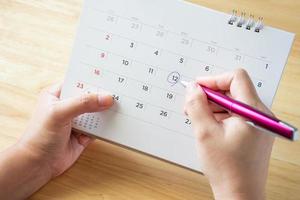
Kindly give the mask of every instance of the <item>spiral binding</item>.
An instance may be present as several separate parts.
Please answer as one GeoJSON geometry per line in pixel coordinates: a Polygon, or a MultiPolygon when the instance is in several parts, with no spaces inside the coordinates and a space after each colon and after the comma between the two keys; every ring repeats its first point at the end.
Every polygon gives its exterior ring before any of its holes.
{"type": "Polygon", "coordinates": [[[228,24],[233,25],[235,25],[240,28],[245,27],[246,30],[253,30],[258,33],[262,30],[264,26],[263,21],[263,17],[259,17],[257,21],[255,19],[254,15],[250,14],[247,18],[247,14],[245,12],[241,12],[241,13],[239,16],[237,10],[233,10],[229,20],[228,23],[228,24]]]}

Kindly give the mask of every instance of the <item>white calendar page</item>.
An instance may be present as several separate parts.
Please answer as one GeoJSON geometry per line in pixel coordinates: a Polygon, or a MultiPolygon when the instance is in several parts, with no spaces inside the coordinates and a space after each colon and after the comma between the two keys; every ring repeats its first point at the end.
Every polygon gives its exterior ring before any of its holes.
{"type": "Polygon", "coordinates": [[[201,164],[198,160],[190,120],[183,115],[184,89],[179,83],[180,80],[190,81],[196,77],[216,74],[242,67],[249,72],[259,94],[266,105],[271,106],[283,70],[293,41],[294,35],[290,33],[269,27],[265,27],[258,33],[254,31],[228,24],[230,15],[222,13],[181,1],[170,0],[85,0],[81,20],[70,64],[62,94],[62,98],[67,98],[86,93],[96,93],[104,90],[112,93],[116,102],[112,109],[103,113],[85,114],[74,120],[74,128],[114,142],[178,164],[196,170],[201,170],[201,164]]]}

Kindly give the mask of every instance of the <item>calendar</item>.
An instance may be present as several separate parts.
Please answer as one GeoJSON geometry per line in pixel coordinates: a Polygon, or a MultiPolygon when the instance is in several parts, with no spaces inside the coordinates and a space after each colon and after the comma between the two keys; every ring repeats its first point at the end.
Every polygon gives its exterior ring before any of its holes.
{"type": "Polygon", "coordinates": [[[219,12],[184,1],[170,0],[85,0],[79,27],[62,93],[62,98],[68,98],[89,93],[100,93],[104,91],[111,92],[116,103],[110,110],[100,113],[88,113],[74,119],[72,126],[76,129],[98,137],[180,165],[198,171],[202,169],[198,159],[196,148],[196,140],[191,127],[191,121],[183,113],[185,90],[179,81],[192,81],[198,76],[205,76],[218,74],[241,67],[247,70],[263,102],[270,107],[275,94],[294,39],[294,34],[288,32],[263,25],[262,19],[235,12],[228,14],[219,12]]]}

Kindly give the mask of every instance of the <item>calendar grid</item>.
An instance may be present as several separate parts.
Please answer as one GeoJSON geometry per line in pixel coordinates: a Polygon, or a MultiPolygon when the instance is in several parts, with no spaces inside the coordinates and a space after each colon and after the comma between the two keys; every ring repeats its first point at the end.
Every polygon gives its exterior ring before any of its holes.
{"type": "Polygon", "coordinates": [[[229,15],[222,13],[176,0],[161,1],[135,0],[86,0],[83,7],[83,11],[66,80],[61,95],[63,99],[90,93],[112,92],[115,103],[108,112],[98,113],[88,113],[80,116],[74,120],[73,127],[93,135],[131,147],[150,154],[199,171],[199,164],[195,149],[195,135],[193,135],[191,120],[182,111],[184,103],[185,88],[179,84],[181,80],[192,81],[197,77],[216,75],[243,67],[249,74],[259,96],[266,105],[270,107],[278,85],[293,39],[293,34],[266,26],[259,34],[244,28],[238,28],[237,23],[232,26],[228,25],[229,15]]]}
{"type": "MultiPolygon", "coordinates": [[[[103,29],[100,29],[96,27],[88,27],[91,29],[102,32],[103,33],[108,33],[110,34],[129,41],[133,41],[139,44],[146,45],[144,46],[150,47],[154,49],[157,49],[157,47],[146,43],[145,42],[141,42],[127,37],[125,37],[115,33],[109,32],[103,29]]],[[[217,68],[224,69],[221,67],[219,67],[213,64],[209,63],[205,61],[190,57],[191,56],[184,55],[177,53],[173,52],[170,50],[163,49],[159,48],[158,52],[159,51],[163,53],[164,52],[168,52],[172,54],[180,56],[184,58],[194,60],[210,66],[213,66],[217,68]]],[[[140,61],[135,61],[138,62],[143,63],[140,61]]],[[[122,57],[124,57],[123,55],[122,57]]],[[[143,64],[145,64],[144,62],[143,64]]]]}
{"type": "MultiPolygon", "coordinates": [[[[109,54],[114,55],[121,58],[126,58],[125,56],[115,53],[111,52],[113,51],[108,51],[104,49],[99,48],[89,44],[86,45],[86,46],[97,50],[105,52],[109,54]]],[[[165,69],[158,66],[155,66],[151,64],[145,63],[141,61],[139,61],[135,59],[129,59],[133,62],[141,64],[145,66],[148,66],[153,67],[165,72],[169,72],[169,71],[165,69]]]]}
{"type": "MultiPolygon", "coordinates": [[[[140,64],[144,66],[149,66],[155,68],[159,70],[167,73],[171,73],[172,72],[161,67],[155,66],[154,65],[145,63],[135,59],[130,59],[130,61],[136,63],[140,64]]],[[[101,51],[103,51],[109,54],[122,58],[127,58],[119,54],[114,53],[110,51],[106,51],[108,50],[98,48],[91,45],[87,45],[88,47],[101,51]]],[[[180,75],[182,76],[180,77],[184,77],[184,80],[192,80],[194,79],[185,75],[184,76],[180,75]]],[[[145,69],[147,68],[145,67],[144,67],[145,69]]],[[[158,87],[157,85],[156,87],[158,87]]]]}
{"type": "MultiPolygon", "coordinates": [[[[144,100],[137,98],[132,97],[120,92],[115,93],[123,97],[133,100],[137,102],[143,102],[144,108],[146,112],[148,106],[153,107],[155,107],[160,109],[165,110],[169,113],[171,113],[175,114],[179,116],[182,116],[182,114],[172,110],[161,107],[144,100]]],[[[117,73],[113,71],[101,67],[101,70],[104,71],[111,73],[112,74],[117,76],[115,77],[124,77],[127,79],[129,79],[142,84],[149,84],[125,75],[120,73],[117,73]]],[[[168,52],[170,53],[184,58],[184,66],[186,65],[187,61],[187,59],[195,60],[204,64],[208,64],[206,62],[194,59],[189,57],[185,55],[178,54],[171,51],[162,49],[160,47],[159,51],[161,52],[160,55],[164,52],[168,52]]],[[[97,50],[102,51],[109,55],[113,55],[122,58],[126,59],[126,57],[122,55],[114,53],[110,51],[103,49],[101,49],[90,44],[86,44],[87,47],[90,48],[97,50]]],[[[132,63],[138,63],[143,65],[144,66],[151,66],[156,68],[159,70],[164,71],[168,73],[172,73],[171,71],[167,70],[166,70],[162,67],[156,67],[151,64],[148,64],[135,59],[130,59],[131,64],[132,63]]],[[[140,44],[148,46],[153,47],[153,49],[158,49],[153,46],[128,38],[113,33],[109,33],[110,35],[114,37],[116,36],[126,40],[135,42],[136,44],[140,45],[140,44]]],[[[141,120],[141,119],[125,113],[126,112],[121,112],[115,109],[114,110],[114,111],[134,118],[140,120],[141,120]]],[[[93,66],[94,65],[87,62],[81,61],[81,63],[90,68],[95,68],[91,66],[93,66]]],[[[152,88],[153,87],[161,90],[166,91],[167,89],[156,86],[157,85],[150,84],[152,88]]],[[[103,33],[107,33],[107,31],[103,30],[99,30],[98,28],[90,27],[90,28],[95,30],[100,31],[103,33]]],[[[174,129],[168,129],[184,135],[187,135],[174,129]]],[[[157,123],[151,123],[150,121],[150,124],[163,127],[157,123]]],[[[172,92],[177,95],[184,96],[181,94],[176,92],[172,92]]],[[[184,79],[189,80],[187,79],[192,80],[191,76],[184,79]]],[[[144,123],[148,121],[142,120],[144,123]]],[[[209,65],[215,67],[217,66],[211,65],[209,65]]]]}
{"type": "MultiPolygon", "coordinates": [[[[129,59],[133,62],[141,64],[145,66],[148,66],[153,67],[157,69],[165,72],[169,73],[171,72],[167,70],[162,67],[152,65],[152,64],[145,63],[141,61],[134,59],[129,59]]],[[[91,48],[108,53],[109,54],[114,55],[121,58],[126,58],[125,56],[118,54],[111,52],[113,51],[108,51],[104,49],[99,48],[89,44],[86,44],[87,47],[91,48]]],[[[252,76],[253,80],[254,81],[258,83],[259,83],[263,84],[265,82],[259,78],[252,76]]],[[[205,64],[207,64],[206,62],[200,60],[192,59],[194,58],[185,57],[185,58],[199,62],[205,64]]],[[[184,75],[184,80],[193,80],[193,78],[186,75],[184,75]]],[[[220,69],[223,71],[225,71],[224,68],[218,67],[217,67],[214,65],[210,65],[208,64],[208,66],[220,69]]],[[[162,52],[167,52],[174,53],[172,52],[167,50],[161,49],[162,52]]],[[[180,55],[179,53],[178,55],[180,55]]],[[[187,62],[186,60],[185,62],[187,62]]]]}
{"type": "MultiPolygon", "coordinates": [[[[160,48],[159,51],[164,52],[168,52],[175,55],[181,56],[187,59],[188,60],[192,60],[209,66],[223,71],[224,69],[223,67],[217,66],[206,61],[191,57],[187,55],[183,55],[173,52],[169,50],[163,49],[160,48]]],[[[106,31],[107,30],[100,29],[96,27],[88,27],[93,30],[99,31],[105,34],[105,33],[109,33],[110,34],[118,37],[129,41],[133,41],[139,44],[146,45],[144,46],[150,47],[154,49],[158,49],[155,46],[147,44],[148,43],[138,41],[127,37],[121,36],[121,35],[106,31]]],[[[117,55],[124,58],[124,56],[113,53],[100,48],[94,47],[95,48],[99,50],[105,51],[112,54],[117,55]]],[[[145,65],[149,65],[154,67],[152,64],[153,63],[149,64],[136,60],[132,60],[135,62],[137,62],[145,65]]],[[[256,77],[252,74],[253,79],[257,80],[261,82],[262,82],[261,78],[256,77]]],[[[165,71],[164,69],[160,67],[155,67],[159,69],[165,71]]],[[[245,59],[245,57],[241,57],[242,61],[243,59],[242,64],[245,59]]],[[[268,65],[272,64],[272,62],[270,62],[266,65],[268,65]]],[[[88,44],[88,46],[89,46],[93,47],[93,45],[88,44]]],[[[190,77],[188,78],[191,80],[192,80],[190,77]]],[[[187,62],[186,60],[185,63],[187,62]]],[[[237,54],[236,56],[238,56],[237,54]]]]}
{"type": "MultiPolygon", "coordinates": [[[[267,63],[272,64],[271,60],[266,59],[264,56],[261,56],[260,58],[250,55],[244,53],[239,51],[238,49],[232,49],[218,45],[217,46],[216,42],[211,42],[203,41],[199,39],[188,36],[189,39],[190,37],[190,40],[199,42],[200,43],[215,46],[213,47],[221,48],[221,49],[233,52],[239,52],[242,56],[247,57],[254,59],[256,59],[267,63]]],[[[136,17],[134,21],[130,18],[119,15],[114,14],[110,14],[106,11],[97,9],[91,9],[94,11],[109,15],[112,15],[118,18],[119,20],[120,18],[122,19],[134,22],[139,21],[138,23],[144,26],[146,26],[152,28],[156,30],[162,30],[153,25],[146,24],[142,22],[140,22],[136,17]]],[[[165,32],[170,33],[177,36],[182,36],[181,34],[169,30],[163,29],[165,32]]],[[[182,33],[184,33],[183,31],[182,33]]]]}
{"type": "Polygon", "coordinates": [[[118,111],[113,110],[115,111],[113,112],[116,112],[126,116],[142,122],[152,125],[157,126],[163,129],[168,130],[168,133],[172,135],[174,134],[172,133],[176,133],[180,135],[184,136],[193,140],[195,139],[195,137],[182,132],[180,132],[177,130],[168,128],[164,126],[162,126],[159,124],[150,122],[136,117],[131,115],[129,115],[125,113],[121,113],[118,111]]]}
{"type": "MultiPolygon", "coordinates": [[[[118,75],[116,77],[122,76],[128,79],[130,79],[136,82],[137,82],[144,84],[148,84],[147,83],[142,82],[136,79],[133,79],[129,77],[127,77],[121,74],[115,73],[115,72],[104,69],[101,70],[104,71],[105,71],[110,73],[114,75],[118,75]]],[[[158,87],[154,85],[149,84],[150,85],[153,87],[154,87],[160,90],[168,92],[168,90],[164,88],[158,87]]],[[[166,108],[154,105],[149,102],[146,103],[154,107],[157,107],[162,109],[166,109],[166,108]]],[[[93,66],[87,63],[82,62],[83,65],[88,67],[89,68],[94,68],[90,66],[93,66]]],[[[167,109],[170,111],[179,115],[181,115],[183,114],[172,110],[167,109]]],[[[177,95],[178,96],[185,96],[181,94],[180,93],[174,92],[173,92],[172,90],[172,93],[177,95]]],[[[145,101],[137,98],[131,97],[133,99],[140,101],[146,102],[145,101]]],[[[118,93],[123,95],[121,96],[126,96],[128,98],[130,98],[130,97],[126,95],[119,92],[118,93]]],[[[86,83],[89,85],[93,85],[94,84],[86,83]]],[[[78,81],[82,83],[84,82],[80,81],[78,81]]],[[[102,87],[97,87],[100,88],[102,87]]]]}
{"type": "MultiPolygon", "coordinates": [[[[178,134],[183,135],[187,137],[194,138],[194,137],[187,134],[188,133],[181,132],[176,129],[171,129],[161,125],[159,123],[155,123],[141,119],[127,113],[126,113],[114,108],[110,108],[111,111],[124,115],[149,124],[153,125],[158,126],[165,129],[170,131],[175,132],[178,134]]],[[[145,102],[144,100],[130,96],[129,96],[124,93],[120,92],[116,92],[112,90],[111,91],[112,94],[117,94],[121,96],[137,102],[144,102],[149,106],[158,108],[164,110],[166,110],[174,114],[178,117],[182,117],[182,113],[179,113],[175,111],[153,104],[149,102],[145,102]]],[[[91,87],[97,88],[97,90],[105,90],[105,88],[89,83],[82,81],[79,80],[79,82],[85,85],[89,85],[88,89],[84,90],[85,92],[91,87]]],[[[186,118],[181,118],[184,120],[188,120],[187,116],[186,118]]],[[[190,123],[186,125],[190,126],[192,124],[190,123]]]]}
{"type": "MultiPolygon", "coordinates": [[[[121,74],[115,72],[107,69],[102,68],[102,71],[105,71],[118,76],[125,77],[127,79],[128,79],[144,84],[148,84],[137,79],[132,78],[128,76],[121,74]]],[[[151,83],[151,86],[161,90],[167,90],[166,88],[162,88],[156,85],[152,85],[151,83]]],[[[85,65],[90,66],[92,67],[93,65],[83,61],[80,62],[85,65]]],[[[173,93],[177,95],[181,95],[181,96],[184,94],[173,91],[175,92],[173,92],[172,90],[172,94],[173,93]]],[[[96,68],[100,68],[102,67],[98,67],[96,68]]],[[[187,79],[189,78],[185,79],[185,80],[189,80],[187,79]]]]}

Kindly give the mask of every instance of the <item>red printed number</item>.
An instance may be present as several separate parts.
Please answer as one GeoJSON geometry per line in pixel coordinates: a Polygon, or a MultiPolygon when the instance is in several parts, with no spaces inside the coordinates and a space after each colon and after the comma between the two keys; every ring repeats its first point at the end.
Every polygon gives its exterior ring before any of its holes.
{"type": "Polygon", "coordinates": [[[100,56],[100,58],[103,58],[101,59],[105,58],[106,54],[105,53],[101,53],[100,56]]]}
{"type": "Polygon", "coordinates": [[[94,74],[99,76],[100,74],[100,70],[98,69],[94,69],[94,74]]]}

